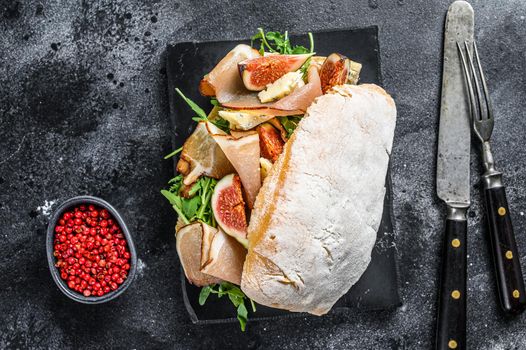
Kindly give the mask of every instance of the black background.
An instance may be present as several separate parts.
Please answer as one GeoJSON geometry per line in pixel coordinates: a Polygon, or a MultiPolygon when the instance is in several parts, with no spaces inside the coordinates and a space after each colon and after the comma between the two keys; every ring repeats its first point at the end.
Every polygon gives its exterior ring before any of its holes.
{"type": "MultiPolygon", "coordinates": [[[[442,242],[444,208],[435,196],[434,173],[440,87],[442,27],[449,1],[398,0],[260,1],[177,0],[173,1],[93,1],[0,0],[0,277],[0,348],[214,348],[429,349],[433,338],[439,255],[442,242]],[[192,326],[180,297],[179,272],[173,235],[174,215],[158,191],[172,175],[172,163],[160,159],[171,150],[164,50],[169,43],[193,40],[219,40],[248,38],[258,27],[302,33],[312,30],[370,26],[378,24],[384,86],[396,99],[399,113],[392,158],[393,196],[396,240],[404,305],[393,312],[353,312],[315,318],[263,322],[252,325],[243,335],[235,325],[192,326]],[[55,286],[47,269],[45,255],[45,229],[49,215],[42,207],[47,202],[57,203],[77,194],[91,194],[107,199],[124,215],[141,251],[141,267],[135,283],[119,298],[107,306],[83,306],[67,300],[55,286]]],[[[521,0],[473,0],[478,42],[495,108],[494,157],[504,174],[522,262],[526,267],[526,218],[520,214],[526,212],[526,149],[524,144],[526,99],[526,3],[521,0]]],[[[478,181],[479,159],[474,153],[472,172],[472,206],[469,223],[468,294],[468,347],[475,349],[525,349],[526,315],[509,321],[499,313],[486,241],[478,181]]]]}

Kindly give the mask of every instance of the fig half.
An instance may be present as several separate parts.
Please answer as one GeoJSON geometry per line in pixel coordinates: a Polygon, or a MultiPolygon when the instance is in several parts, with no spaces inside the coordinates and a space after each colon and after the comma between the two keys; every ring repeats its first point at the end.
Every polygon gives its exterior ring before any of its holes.
{"type": "Polygon", "coordinates": [[[255,91],[263,91],[267,85],[273,83],[287,73],[295,71],[299,69],[313,54],[299,54],[297,55],[273,55],[248,59],[238,63],[238,67],[243,83],[248,90],[255,91]]]}
{"type": "Polygon", "coordinates": [[[260,153],[261,157],[271,160],[273,164],[282,152],[284,143],[279,132],[269,123],[264,123],[256,127],[259,135],[260,153]]]}
{"type": "Polygon", "coordinates": [[[349,71],[350,61],[347,57],[337,53],[332,53],[334,54],[329,55],[321,67],[320,72],[320,77],[322,90],[323,94],[324,94],[333,87],[337,85],[341,85],[346,83],[349,71]]]}
{"type": "Polygon", "coordinates": [[[212,208],[215,219],[224,232],[234,238],[245,247],[248,247],[247,230],[247,223],[245,211],[245,204],[243,200],[240,177],[236,174],[231,174],[224,177],[216,184],[212,197],[212,208]]]}

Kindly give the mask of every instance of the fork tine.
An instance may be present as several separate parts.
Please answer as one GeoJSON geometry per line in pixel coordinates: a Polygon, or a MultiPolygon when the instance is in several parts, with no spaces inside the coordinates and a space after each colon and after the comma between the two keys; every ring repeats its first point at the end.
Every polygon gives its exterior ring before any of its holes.
{"type": "Polygon", "coordinates": [[[480,61],[478,53],[478,50],[475,42],[473,42],[473,47],[475,56],[479,70],[481,81],[483,87],[484,97],[486,103],[487,115],[488,119],[493,119],[493,113],[492,106],[487,86],[486,81],[480,61]]]}
{"type": "Polygon", "coordinates": [[[475,98],[473,89],[473,85],[471,80],[467,64],[466,59],[462,50],[461,44],[457,42],[457,46],[460,54],[463,69],[468,88],[468,93],[470,106],[471,116],[472,121],[478,120],[476,104],[475,103],[475,98]]]}
{"type": "Polygon", "coordinates": [[[473,64],[473,58],[470,52],[469,47],[467,42],[464,42],[466,51],[468,58],[469,62],[469,66],[471,70],[471,75],[473,78],[477,99],[479,114],[479,120],[482,120],[485,113],[482,104],[482,98],[480,90],[480,88],[477,75],[475,68],[473,64]]]}

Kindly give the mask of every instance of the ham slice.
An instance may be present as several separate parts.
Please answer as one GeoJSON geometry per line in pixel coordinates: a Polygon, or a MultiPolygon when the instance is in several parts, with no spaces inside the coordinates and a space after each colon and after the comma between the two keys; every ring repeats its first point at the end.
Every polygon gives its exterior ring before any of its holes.
{"type": "Polygon", "coordinates": [[[195,222],[179,229],[176,234],[176,249],[185,274],[190,283],[199,286],[204,286],[221,282],[219,278],[201,272],[201,255],[198,253],[202,250],[203,236],[203,232],[208,229],[216,230],[201,222],[195,222]]]}
{"type": "Polygon", "coordinates": [[[220,229],[209,228],[211,229],[203,231],[203,243],[201,255],[201,272],[203,273],[240,286],[243,266],[247,251],[243,246],[232,237],[228,235],[220,229]],[[207,245],[203,244],[207,241],[207,245]]]}
{"type": "Polygon", "coordinates": [[[184,184],[188,186],[195,182],[201,175],[203,175],[219,179],[228,174],[233,172],[234,169],[221,149],[210,135],[204,122],[199,122],[195,130],[192,134],[186,141],[183,146],[183,150],[177,165],[177,171],[184,175],[184,184]]]}
{"type": "Polygon", "coordinates": [[[260,52],[244,44],[239,44],[227,54],[201,82],[199,88],[202,95],[209,96],[215,96],[220,103],[234,99],[245,94],[249,94],[249,91],[245,88],[238,71],[238,63],[247,59],[261,57],[260,52]]]}
{"type": "Polygon", "coordinates": [[[209,96],[215,96],[221,105],[227,108],[236,109],[265,109],[265,114],[275,116],[286,116],[303,114],[313,101],[317,97],[321,95],[321,84],[319,78],[318,70],[315,65],[309,68],[308,75],[308,83],[304,86],[297,89],[289,95],[279,101],[272,103],[261,103],[256,92],[252,92],[246,89],[239,74],[238,63],[244,60],[259,57],[261,56],[258,51],[245,44],[240,44],[228,53],[201,82],[199,88],[202,95],[209,96]]]}
{"type": "Polygon", "coordinates": [[[315,98],[322,95],[321,83],[317,67],[313,65],[308,68],[308,83],[292,92],[291,94],[281,99],[273,104],[273,108],[284,110],[288,110],[299,109],[305,112],[310,105],[311,105],[315,98]]]}
{"type": "Polygon", "coordinates": [[[259,141],[259,137],[257,133],[248,133],[244,136],[237,138],[227,134],[208,121],[206,125],[209,133],[217,143],[228,159],[240,177],[246,195],[249,208],[252,208],[256,197],[261,185],[261,177],[259,165],[260,152],[259,141]]]}

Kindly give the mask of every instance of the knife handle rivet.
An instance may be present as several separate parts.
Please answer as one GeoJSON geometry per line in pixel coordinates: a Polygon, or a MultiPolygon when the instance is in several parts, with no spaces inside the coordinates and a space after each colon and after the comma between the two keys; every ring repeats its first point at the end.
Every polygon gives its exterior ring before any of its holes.
{"type": "Polygon", "coordinates": [[[455,248],[456,248],[460,247],[461,243],[460,240],[455,238],[455,240],[454,238],[451,242],[451,245],[455,248]]]}
{"type": "Polygon", "coordinates": [[[454,299],[459,299],[461,295],[460,291],[456,290],[453,290],[451,294],[451,297],[454,299]]]}
{"type": "Polygon", "coordinates": [[[512,293],[513,297],[516,299],[518,299],[520,296],[520,292],[518,290],[514,290],[512,293]]]}
{"type": "Polygon", "coordinates": [[[456,341],[454,340],[450,340],[448,343],[448,347],[451,349],[456,349],[458,345],[456,341]]]}
{"type": "Polygon", "coordinates": [[[498,213],[500,216],[504,216],[506,213],[506,209],[503,207],[499,207],[498,209],[498,213]]]}
{"type": "Polygon", "coordinates": [[[509,251],[506,251],[505,255],[507,259],[511,260],[513,258],[513,254],[511,250],[507,250],[509,251]]]}

